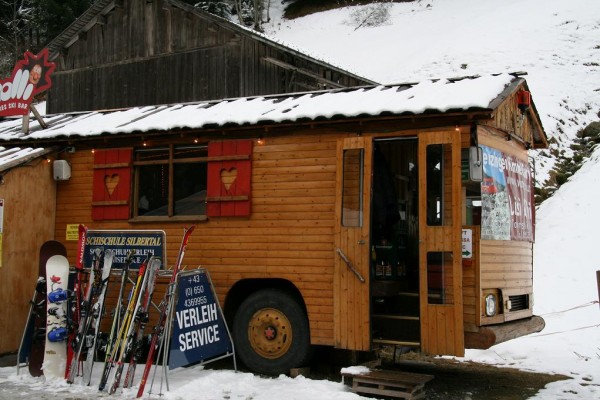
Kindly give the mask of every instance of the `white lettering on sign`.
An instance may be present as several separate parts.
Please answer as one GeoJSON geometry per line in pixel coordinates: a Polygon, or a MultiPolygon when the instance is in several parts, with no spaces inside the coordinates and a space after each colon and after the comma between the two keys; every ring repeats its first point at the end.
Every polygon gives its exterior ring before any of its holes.
{"type": "Polygon", "coordinates": [[[195,330],[186,332],[180,334],[178,338],[179,342],[179,348],[182,352],[209,344],[217,342],[220,340],[218,326],[217,324],[212,325],[195,330]]]}
{"type": "Polygon", "coordinates": [[[33,84],[28,83],[30,74],[28,70],[18,70],[15,74],[13,80],[4,83],[0,83],[0,101],[7,101],[11,99],[19,99],[28,100],[32,93],[34,88],[33,84]]]}
{"type": "MultiPolygon", "coordinates": [[[[209,323],[218,319],[218,312],[216,303],[211,304],[207,304],[197,307],[181,310],[176,313],[177,322],[179,329],[184,328],[191,328],[209,323]]],[[[206,326],[180,334],[178,337],[179,347],[182,352],[208,344],[216,342],[220,340],[218,325],[214,325],[206,326]]]]}

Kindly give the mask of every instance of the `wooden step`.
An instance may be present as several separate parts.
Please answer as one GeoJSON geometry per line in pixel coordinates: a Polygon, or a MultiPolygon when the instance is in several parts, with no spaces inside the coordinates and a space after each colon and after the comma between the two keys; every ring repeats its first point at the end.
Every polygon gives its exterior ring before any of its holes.
{"type": "Polygon", "coordinates": [[[343,378],[347,377],[352,378],[352,390],[356,393],[371,394],[390,397],[414,400],[424,398],[425,394],[424,385],[435,377],[431,375],[411,373],[398,371],[378,370],[373,370],[363,374],[342,373],[343,378]]]}

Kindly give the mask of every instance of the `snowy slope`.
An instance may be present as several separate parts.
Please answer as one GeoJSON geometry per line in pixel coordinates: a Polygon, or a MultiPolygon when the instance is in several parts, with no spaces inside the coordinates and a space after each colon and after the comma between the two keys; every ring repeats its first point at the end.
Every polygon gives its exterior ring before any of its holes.
{"type": "MultiPolygon", "coordinates": [[[[353,7],[324,12],[293,20],[281,20],[282,8],[278,1],[272,2],[271,23],[265,25],[265,34],[285,44],[357,74],[381,83],[410,82],[433,78],[520,71],[528,72],[527,80],[547,134],[566,144],[573,139],[577,131],[593,120],[597,120],[600,109],[600,0],[420,0],[415,2],[393,4],[390,9],[391,19],[383,26],[358,28],[352,17],[353,7]]],[[[550,165],[542,155],[538,160],[538,180],[544,181],[550,165]]]]}

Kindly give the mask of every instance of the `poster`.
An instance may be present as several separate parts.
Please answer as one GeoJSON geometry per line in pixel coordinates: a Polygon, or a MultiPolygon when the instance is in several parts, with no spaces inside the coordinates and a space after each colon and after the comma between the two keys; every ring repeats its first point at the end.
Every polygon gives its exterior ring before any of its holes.
{"type": "Polygon", "coordinates": [[[486,146],[480,146],[483,151],[483,180],[481,184],[482,204],[481,238],[485,240],[508,240],[533,241],[534,237],[533,228],[533,201],[531,169],[527,161],[486,146]]]}

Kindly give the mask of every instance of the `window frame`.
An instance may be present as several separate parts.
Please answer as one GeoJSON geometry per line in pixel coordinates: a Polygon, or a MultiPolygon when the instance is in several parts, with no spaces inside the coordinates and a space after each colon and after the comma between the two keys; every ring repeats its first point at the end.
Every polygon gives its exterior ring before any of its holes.
{"type": "Polygon", "coordinates": [[[208,156],[200,157],[175,158],[175,150],[180,147],[192,147],[200,149],[208,149],[208,144],[197,144],[171,143],[169,144],[151,147],[134,148],[132,166],[133,169],[132,190],[133,197],[132,202],[132,216],[129,222],[164,221],[204,221],[208,219],[206,212],[204,214],[188,215],[175,215],[175,190],[174,186],[175,164],[194,163],[203,163],[208,166],[210,159],[208,156]],[[140,166],[168,165],[168,190],[167,215],[154,215],[150,216],[142,215],[138,215],[139,209],[139,202],[140,166]],[[166,159],[143,161],[136,160],[137,152],[145,149],[157,149],[155,150],[164,149],[168,151],[168,156],[166,159]]]}

